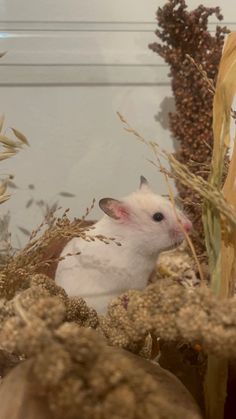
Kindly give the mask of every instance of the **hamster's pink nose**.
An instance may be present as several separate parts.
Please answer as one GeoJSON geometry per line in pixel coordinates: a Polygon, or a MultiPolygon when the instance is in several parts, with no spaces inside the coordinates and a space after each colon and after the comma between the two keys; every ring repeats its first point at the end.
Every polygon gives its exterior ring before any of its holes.
{"type": "Polygon", "coordinates": [[[190,232],[192,228],[192,224],[190,220],[186,220],[183,222],[183,226],[186,232],[190,232]]]}

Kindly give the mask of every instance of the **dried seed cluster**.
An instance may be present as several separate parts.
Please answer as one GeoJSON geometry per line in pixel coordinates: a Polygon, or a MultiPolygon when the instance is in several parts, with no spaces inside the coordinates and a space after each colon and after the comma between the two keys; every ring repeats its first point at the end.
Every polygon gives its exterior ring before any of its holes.
{"type": "Polygon", "coordinates": [[[0,371],[3,376],[7,368],[11,368],[26,358],[32,361],[33,378],[39,395],[46,397],[51,412],[58,418],[76,419],[79,410],[81,418],[118,418],[124,416],[123,407],[127,418],[144,418],[148,409],[150,418],[164,417],[184,417],[185,413],[175,415],[175,403],[168,399],[161,382],[153,378],[155,366],[151,364],[151,374],[139,367],[140,357],[136,357],[137,364],[130,359],[128,354],[123,354],[106,345],[117,346],[145,356],[148,352],[148,336],[154,335],[168,341],[200,342],[206,351],[221,357],[235,358],[236,334],[236,299],[219,301],[207,288],[186,289],[168,279],[161,280],[142,291],[129,291],[111,303],[107,316],[99,319],[95,311],[87,306],[81,297],[69,299],[64,290],[56,285],[53,280],[41,274],[33,274],[30,266],[24,281],[23,272],[20,280],[13,282],[5,282],[5,288],[14,286],[14,293],[0,288],[0,371]]]}
{"type": "MultiPolygon", "coordinates": [[[[91,327],[96,328],[98,324],[98,316],[94,309],[88,307],[82,298],[76,298],[70,299],[62,288],[56,285],[53,280],[41,274],[37,274],[27,278],[24,285],[25,289],[19,286],[12,299],[7,300],[2,292],[0,292],[0,325],[1,349],[9,353],[9,355],[16,354],[20,357],[24,355],[28,357],[39,352],[46,347],[51,340],[51,333],[61,325],[67,322],[73,322],[80,326],[91,327]]],[[[0,364],[0,369],[6,366],[0,364]]]]}
{"type": "MultiPolygon", "coordinates": [[[[93,309],[89,309],[81,298],[69,299],[62,288],[55,285],[54,281],[42,275],[38,274],[31,277],[28,288],[19,292],[10,300],[0,299],[0,338],[1,342],[0,361],[0,367],[6,366],[11,367],[27,358],[31,360],[31,380],[34,384],[34,388],[38,396],[43,397],[53,416],[59,419],[76,419],[79,413],[81,418],[108,419],[117,419],[125,416],[129,419],[142,419],[148,415],[151,419],[166,417],[176,418],[187,416],[199,418],[198,410],[186,391],[172,378],[158,367],[148,363],[144,365],[142,359],[108,346],[103,336],[91,328],[96,328],[98,318],[93,309]],[[177,410],[174,402],[176,391],[179,395],[180,401],[177,410]],[[165,385],[169,380],[169,388],[165,385]],[[148,371],[144,368],[148,364],[148,371]],[[193,411],[197,416],[192,416],[193,411]]],[[[1,376],[5,373],[1,368],[1,376]]]]}
{"type": "MultiPolygon", "coordinates": [[[[211,33],[208,28],[209,17],[215,15],[218,20],[223,20],[218,7],[208,8],[201,5],[192,11],[188,11],[185,0],[169,0],[164,6],[157,11],[157,20],[159,28],[155,31],[159,41],[149,45],[149,48],[160,55],[170,67],[171,84],[175,100],[176,111],[170,114],[170,128],[173,135],[180,143],[180,148],[177,156],[180,161],[188,165],[192,173],[199,175],[207,180],[211,160],[213,139],[212,126],[212,107],[213,97],[211,84],[215,84],[225,35],[228,31],[226,27],[216,27],[215,33],[211,33]],[[200,67],[201,71],[196,66],[200,67]]],[[[200,204],[201,200],[198,194],[190,188],[177,181],[177,186],[184,205],[185,210],[189,213],[194,225],[196,234],[195,241],[196,250],[199,255],[205,250],[203,229],[201,217],[202,212],[200,204]]]]}
{"type": "Polygon", "coordinates": [[[206,287],[192,289],[184,288],[171,279],[163,279],[149,286],[143,291],[129,291],[112,302],[109,308],[107,317],[100,321],[102,329],[110,344],[134,351],[141,345],[146,336],[150,333],[166,341],[181,341],[187,343],[200,342],[206,352],[222,358],[230,358],[235,359],[236,355],[235,349],[236,343],[236,298],[220,300],[206,287]],[[124,308],[124,299],[126,303],[124,308]]]}

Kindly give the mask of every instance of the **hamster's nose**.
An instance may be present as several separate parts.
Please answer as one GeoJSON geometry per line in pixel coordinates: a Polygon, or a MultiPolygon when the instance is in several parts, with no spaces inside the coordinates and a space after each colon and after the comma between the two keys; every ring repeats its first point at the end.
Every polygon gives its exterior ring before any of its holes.
{"type": "Polygon", "coordinates": [[[192,225],[191,221],[187,219],[186,221],[186,218],[183,222],[183,226],[185,230],[187,233],[191,231],[192,227],[192,225]]]}

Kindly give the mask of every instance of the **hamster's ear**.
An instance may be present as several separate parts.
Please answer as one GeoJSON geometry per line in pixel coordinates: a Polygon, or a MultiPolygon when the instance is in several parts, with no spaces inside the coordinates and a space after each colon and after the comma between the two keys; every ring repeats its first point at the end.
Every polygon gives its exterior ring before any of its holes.
{"type": "Polygon", "coordinates": [[[147,191],[145,192],[150,191],[150,187],[149,183],[145,177],[144,176],[140,176],[140,181],[139,190],[145,191],[147,191]]]}
{"type": "Polygon", "coordinates": [[[100,207],[104,212],[106,214],[110,217],[117,220],[127,220],[129,217],[130,212],[127,206],[124,202],[115,199],[109,198],[104,198],[99,201],[99,205],[100,207]]]}

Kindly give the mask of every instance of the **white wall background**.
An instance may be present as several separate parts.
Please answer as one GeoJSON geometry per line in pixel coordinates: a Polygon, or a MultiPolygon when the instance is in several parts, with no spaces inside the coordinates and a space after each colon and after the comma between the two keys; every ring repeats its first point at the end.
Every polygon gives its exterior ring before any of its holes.
{"type": "MultiPolygon", "coordinates": [[[[157,7],[163,5],[164,1],[154,0],[121,0],[117,2],[106,0],[0,0],[0,51],[7,51],[7,55],[0,60],[0,113],[4,111],[9,126],[14,126],[26,134],[32,146],[12,159],[1,164],[1,173],[14,173],[18,189],[14,190],[11,200],[0,208],[2,213],[10,209],[12,218],[12,229],[16,234],[18,226],[33,229],[41,218],[41,211],[35,207],[26,210],[25,205],[32,194],[28,189],[28,184],[34,184],[36,189],[33,193],[37,199],[44,199],[51,204],[59,198],[58,193],[64,190],[76,194],[75,198],[60,198],[60,204],[64,207],[71,207],[72,216],[79,216],[94,197],[98,199],[104,196],[121,196],[137,188],[139,174],[147,175],[160,193],[165,193],[166,188],[162,178],[146,160],[151,154],[129,134],[122,130],[122,126],[115,112],[120,111],[134,127],[147,138],[155,139],[164,147],[170,150],[174,147],[168,131],[154,118],[163,107],[167,111],[172,101],[164,99],[172,96],[167,75],[168,69],[157,55],[152,53],[147,47],[148,43],[155,41],[155,14],[157,7]]],[[[221,6],[227,25],[234,30],[236,19],[235,5],[232,0],[204,0],[206,6],[221,6]]],[[[188,0],[189,7],[194,8],[201,2],[197,0],[188,0]]],[[[96,208],[91,216],[97,217],[100,213],[96,208]]]]}

